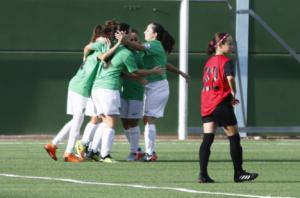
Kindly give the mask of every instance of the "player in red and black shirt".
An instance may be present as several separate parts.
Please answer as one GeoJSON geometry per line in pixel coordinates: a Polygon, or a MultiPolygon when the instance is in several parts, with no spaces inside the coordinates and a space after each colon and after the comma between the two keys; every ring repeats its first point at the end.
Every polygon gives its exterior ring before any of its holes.
{"type": "Polygon", "coordinates": [[[199,150],[200,168],[200,173],[198,179],[198,183],[212,183],[215,181],[209,177],[207,169],[210,153],[210,149],[214,139],[216,128],[218,126],[223,127],[224,131],[228,137],[230,144],[230,152],[234,167],[234,181],[237,182],[250,181],[255,179],[258,175],[257,173],[249,173],[242,169],[242,148],[240,144],[240,137],[238,131],[236,117],[234,113],[233,106],[238,104],[240,102],[235,98],[236,94],[236,90],[234,74],[234,65],[232,61],[227,55],[233,51],[232,38],[228,33],[216,33],[213,39],[209,43],[207,50],[207,54],[212,55],[206,62],[203,72],[203,85],[201,93],[201,114],[202,118],[204,135],[203,136],[203,140],[199,150]]]}

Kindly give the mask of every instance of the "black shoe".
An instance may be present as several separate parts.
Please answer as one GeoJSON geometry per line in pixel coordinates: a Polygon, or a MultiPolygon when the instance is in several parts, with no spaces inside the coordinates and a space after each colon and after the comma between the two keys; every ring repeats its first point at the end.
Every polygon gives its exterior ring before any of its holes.
{"type": "Polygon", "coordinates": [[[198,178],[198,183],[214,183],[215,181],[207,175],[206,176],[200,175],[198,178]]]}
{"type": "Polygon", "coordinates": [[[90,160],[99,161],[100,160],[99,153],[99,152],[94,153],[92,150],[90,152],[89,150],[85,157],[86,160],[90,160]]]}
{"type": "Polygon", "coordinates": [[[240,182],[251,181],[257,178],[258,177],[258,173],[249,173],[244,170],[243,171],[239,173],[235,173],[234,178],[234,182],[240,182]]]}

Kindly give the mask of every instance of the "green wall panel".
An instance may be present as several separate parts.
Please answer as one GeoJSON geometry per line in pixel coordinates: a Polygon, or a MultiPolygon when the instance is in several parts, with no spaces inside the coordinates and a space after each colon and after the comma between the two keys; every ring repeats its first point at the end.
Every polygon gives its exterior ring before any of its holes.
{"type": "MultiPolygon", "coordinates": [[[[300,28],[299,24],[300,18],[300,14],[299,10],[300,2],[297,0],[258,0],[252,0],[251,3],[251,7],[272,29],[280,36],[285,40],[287,44],[298,52],[300,52],[300,43],[299,36],[300,28]]],[[[251,24],[250,29],[250,51],[253,53],[289,53],[264,29],[263,29],[259,23],[251,18],[250,23],[251,24]]]]}
{"type": "Polygon", "coordinates": [[[300,94],[299,90],[300,84],[300,66],[294,59],[288,56],[270,55],[267,56],[258,55],[250,57],[249,68],[249,81],[248,102],[249,100],[248,108],[249,114],[248,125],[253,126],[277,126],[300,125],[300,115],[299,117],[300,108],[299,104],[300,98],[300,94]]]}
{"type": "MultiPolygon", "coordinates": [[[[175,53],[170,55],[169,61],[178,66],[179,7],[180,1],[96,0],[51,0],[6,0],[1,3],[0,10],[0,23],[1,27],[0,38],[0,89],[2,94],[0,98],[0,134],[47,133],[56,133],[70,117],[65,114],[68,82],[75,73],[80,63],[83,46],[88,42],[94,25],[111,18],[128,23],[140,31],[141,35],[149,22],[156,21],[164,25],[176,39],[175,53]]],[[[299,125],[300,119],[297,113],[300,109],[298,104],[300,97],[298,90],[300,86],[300,66],[294,59],[287,55],[286,51],[256,22],[251,19],[250,24],[250,49],[251,55],[249,59],[248,122],[249,126],[278,126],[299,125]]],[[[232,33],[232,18],[225,3],[210,3],[190,2],[189,45],[189,72],[193,80],[189,85],[188,126],[201,126],[200,111],[200,97],[202,68],[207,57],[204,53],[208,42],[215,32],[222,31],[232,33]]],[[[298,23],[300,14],[297,10],[300,4],[297,0],[253,0],[251,6],[288,44],[299,52],[300,48],[300,42],[296,35],[300,30],[298,23]]],[[[166,110],[164,119],[158,120],[158,128],[159,134],[176,134],[177,130],[178,108],[178,76],[169,73],[170,91],[171,95],[166,110]]],[[[119,123],[117,133],[121,133],[121,128],[119,123]]],[[[235,0],[230,0],[231,4],[235,7],[235,0]]]]}

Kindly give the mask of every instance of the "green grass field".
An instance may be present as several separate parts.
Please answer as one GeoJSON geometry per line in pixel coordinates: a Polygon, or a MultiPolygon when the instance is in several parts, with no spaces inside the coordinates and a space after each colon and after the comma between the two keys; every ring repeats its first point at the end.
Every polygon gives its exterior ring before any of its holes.
{"type": "Polygon", "coordinates": [[[257,171],[260,175],[258,179],[249,183],[233,183],[233,169],[229,153],[229,146],[227,140],[216,140],[213,146],[209,169],[211,177],[216,180],[216,184],[200,184],[196,183],[198,172],[198,151],[200,140],[178,141],[158,141],[157,145],[158,161],[150,163],[138,162],[125,162],[129,145],[124,141],[117,140],[113,147],[113,157],[120,163],[106,164],[98,162],[68,163],[63,162],[61,158],[66,144],[61,145],[58,151],[59,161],[53,161],[42,148],[45,141],[24,141],[0,140],[0,198],[67,198],[131,197],[129,198],[140,197],[146,198],[151,197],[199,197],[203,198],[242,197],[300,197],[300,140],[242,140],[244,152],[244,169],[251,171],[257,171]]]}

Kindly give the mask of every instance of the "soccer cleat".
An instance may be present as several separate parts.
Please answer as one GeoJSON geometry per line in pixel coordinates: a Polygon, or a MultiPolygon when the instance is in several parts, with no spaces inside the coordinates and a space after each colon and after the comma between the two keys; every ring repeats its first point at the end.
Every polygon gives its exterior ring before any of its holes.
{"type": "Polygon", "coordinates": [[[53,160],[57,160],[56,153],[57,146],[53,145],[55,144],[49,143],[45,145],[44,144],[44,149],[46,150],[49,155],[53,160]]]}
{"type": "Polygon", "coordinates": [[[141,148],[138,148],[137,152],[136,153],[136,160],[138,161],[142,160],[145,154],[146,153],[142,152],[141,148]]]}
{"type": "Polygon", "coordinates": [[[258,173],[249,173],[244,170],[243,171],[239,173],[235,173],[234,176],[234,182],[240,182],[251,181],[257,178],[258,177],[258,173]]]}
{"type": "Polygon", "coordinates": [[[205,175],[199,175],[198,179],[198,183],[214,183],[215,181],[207,175],[203,176],[205,175]]]}
{"type": "Polygon", "coordinates": [[[110,155],[105,156],[107,157],[102,158],[101,156],[100,161],[100,162],[107,163],[116,163],[117,161],[113,159],[112,158],[110,155]]]}
{"type": "Polygon", "coordinates": [[[136,161],[136,153],[129,153],[128,158],[127,156],[127,161],[136,161]]]}
{"type": "Polygon", "coordinates": [[[79,162],[83,161],[83,159],[76,156],[72,153],[65,153],[63,157],[64,161],[67,162],[79,162]]]}
{"type": "Polygon", "coordinates": [[[88,152],[85,157],[86,160],[89,160],[100,161],[100,156],[99,152],[96,152],[96,153],[91,150],[89,151],[88,152]]]}
{"type": "Polygon", "coordinates": [[[85,153],[87,149],[87,147],[85,145],[81,144],[81,142],[79,139],[76,143],[75,148],[78,155],[79,156],[82,158],[84,158],[85,153]]]}
{"type": "Polygon", "coordinates": [[[154,151],[152,154],[153,155],[151,155],[147,153],[146,152],[143,158],[143,161],[148,162],[152,161],[156,161],[157,159],[157,155],[154,151]]]}

